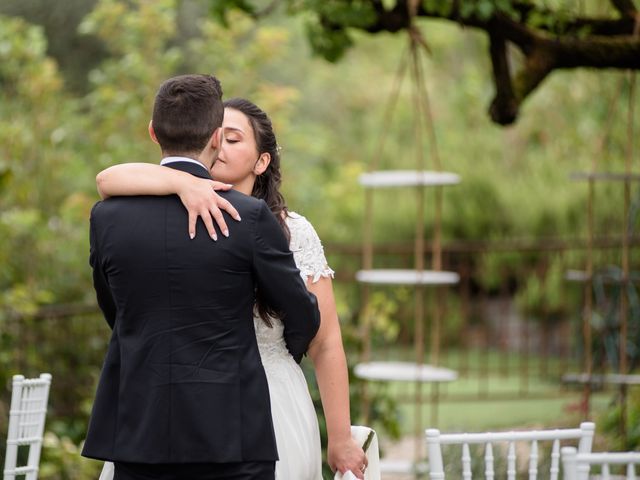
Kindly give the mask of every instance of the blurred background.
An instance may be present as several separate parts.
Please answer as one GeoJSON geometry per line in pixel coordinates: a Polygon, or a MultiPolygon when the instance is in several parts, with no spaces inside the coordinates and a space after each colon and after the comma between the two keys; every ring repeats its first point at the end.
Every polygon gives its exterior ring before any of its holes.
{"type": "MultiPolygon", "coordinates": [[[[146,134],[155,92],[162,80],[184,72],[214,73],[222,81],[225,98],[240,96],[253,100],[272,116],[283,152],[283,191],[290,209],[307,217],[319,232],[331,267],[336,271],[335,289],[350,366],[357,364],[366,343],[377,360],[415,359],[412,287],[375,288],[364,306],[355,274],[362,264],[365,194],[357,179],[377,160],[379,169],[412,169],[416,163],[416,102],[409,78],[398,87],[394,79],[407,44],[406,31],[365,33],[359,8],[368,2],[143,0],[1,0],[0,5],[0,433],[6,432],[12,374],[53,373],[40,479],[95,479],[102,465],[79,456],[99,372],[110,333],[97,308],[88,261],[88,217],[96,200],[95,175],[107,166],[130,161],[159,162],[159,151],[146,134]],[[321,32],[323,14],[352,27],[347,37],[321,32]],[[365,307],[373,320],[365,336],[361,321],[365,307]]],[[[460,273],[460,284],[446,289],[436,363],[457,371],[460,378],[437,392],[438,416],[432,416],[433,402],[425,402],[425,422],[435,421],[442,431],[575,425],[584,418],[594,418],[609,448],[637,448],[640,444],[640,396],[633,387],[620,389],[603,383],[588,389],[565,375],[584,372],[589,357],[593,373],[634,373],[640,359],[640,304],[635,283],[638,279],[638,184],[618,181],[590,182],[575,180],[575,172],[625,172],[630,159],[637,165],[632,146],[638,132],[632,76],[624,69],[576,69],[555,71],[525,100],[513,124],[501,127],[486,113],[495,91],[487,34],[454,21],[421,18],[417,23],[431,53],[426,57],[424,76],[442,170],[458,173],[463,182],[444,191],[441,227],[435,227],[432,195],[426,195],[425,258],[430,261],[429,238],[441,230],[443,267],[460,273]],[[621,370],[621,317],[626,318],[625,357],[621,370]],[[590,263],[594,275],[584,277],[590,263]],[[585,341],[585,323],[592,334],[585,341]]],[[[376,267],[412,267],[417,207],[413,189],[380,191],[371,221],[376,267]]],[[[352,375],[352,416],[355,423],[366,417],[385,440],[404,438],[414,433],[411,386],[397,382],[369,385],[370,404],[366,413],[360,403],[364,382],[352,375]]],[[[615,9],[606,1],[537,2],[554,11],[554,26],[570,21],[573,15],[615,17],[615,9]]],[[[469,1],[468,15],[491,15],[512,1],[469,1]]],[[[427,314],[425,348],[432,361],[434,344],[427,314]]],[[[425,133],[426,169],[435,169],[428,145],[434,141],[425,133]]],[[[525,63],[521,52],[508,51],[515,65],[525,63]]],[[[5,445],[4,433],[0,435],[0,465],[5,445]]],[[[552,16],[537,19],[541,29],[552,16]]]]}

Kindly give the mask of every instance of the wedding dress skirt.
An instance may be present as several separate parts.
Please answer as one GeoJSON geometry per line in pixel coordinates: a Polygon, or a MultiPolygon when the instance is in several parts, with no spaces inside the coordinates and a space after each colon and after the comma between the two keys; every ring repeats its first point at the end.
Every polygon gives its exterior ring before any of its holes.
{"type": "Polygon", "coordinates": [[[272,416],[280,461],[276,462],[276,480],[322,480],[322,474],[320,437],[316,414],[304,375],[300,367],[293,359],[286,348],[282,334],[282,323],[276,319],[272,319],[273,328],[268,327],[261,319],[256,319],[255,324],[258,344],[269,387],[272,416]]]}

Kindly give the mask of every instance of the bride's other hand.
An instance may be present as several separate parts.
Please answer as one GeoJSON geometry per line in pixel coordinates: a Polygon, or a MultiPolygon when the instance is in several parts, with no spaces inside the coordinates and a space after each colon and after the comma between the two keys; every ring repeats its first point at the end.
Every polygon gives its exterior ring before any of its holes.
{"type": "Polygon", "coordinates": [[[315,283],[310,275],[307,279],[307,288],[316,296],[321,316],[321,324],[318,332],[309,348],[309,356],[314,365],[316,376],[326,420],[328,443],[327,459],[330,467],[343,473],[350,471],[359,479],[364,479],[362,467],[368,463],[362,448],[352,439],[349,400],[349,387],[347,363],[342,340],[340,327],[332,284],[331,276],[321,277],[315,283]]]}
{"type": "Polygon", "coordinates": [[[367,464],[367,459],[365,454],[361,447],[350,436],[343,441],[338,442],[329,440],[327,454],[327,460],[329,465],[333,471],[339,471],[344,474],[347,471],[351,471],[359,480],[364,480],[364,474],[367,464]]]}
{"type": "Polygon", "coordinates": [[[235,220],[240,221],[240,217],[237,211],[231,203],[216,193],[216,190],[225,191],[231,189],[232,185],[220,182],[191,177],[186,180],[178,190],[178,194],[183,204],[188,212],[188,231],[190,238],[194,239],[196,232],[196,226],[197,218],[201,217],[211,238],[217,241],[217,236],[213,221],[215,220],[223,235],[228,236],[229,232],[228,227],[224,219],[222,212],[224,210],[235,220]]]}

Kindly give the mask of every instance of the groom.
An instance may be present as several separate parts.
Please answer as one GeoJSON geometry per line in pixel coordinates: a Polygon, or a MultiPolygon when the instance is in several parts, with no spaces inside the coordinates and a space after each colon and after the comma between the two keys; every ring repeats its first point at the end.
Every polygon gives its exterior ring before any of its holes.
{"type": "MultiPolygon", "coordinates": [[[[83,456],[115,462],[115,480],[144,479],[273,479],[277,455],[267,383],[257,347],[253,324],[253,307],[256,287],[284,320],[286,346],[299,362],[320,324],[315,297],[308,292],[296,268],[283,231],[265,203],[232,190],[220,193],[235,206],[243,221],[232,224],[231,236],[213,243],[200,222],[200,231],[192,241],[186,236],[188,216],[177,196],[114,197],[96,204],[91,212],[90,259],[98,302],[113,332],[98,386],[83,456]]],[[[185,74],[162,83],[155,100],[150,132],[162,149],[163,165],[209,179],[209,171],[219,152],[223,111],[220,83],[214,76],[185,74]]]]}

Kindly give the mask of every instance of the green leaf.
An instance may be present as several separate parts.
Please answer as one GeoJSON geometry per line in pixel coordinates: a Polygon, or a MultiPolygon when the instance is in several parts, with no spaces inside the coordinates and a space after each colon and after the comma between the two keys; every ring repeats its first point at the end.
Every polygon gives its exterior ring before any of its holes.
{"type": "Polygon", "coordinates": [[[472,17],[475,13],[476,8],[473,1],[471,0],[466,0],[461,2],[460,7],[460,16],[464,19],[466,19],[472,17]]]}
{"type": "Polygon", "coordinates": [[[210,4],[209,11],[213,18],[226,28],[230,27],[228,16],[232,10],[237,10],[252,15],[256,13],[255,7],[247,0],[212,0],[210,4]]]}
{"type": "Polygon", "coordinates": [[[8,187],[9,183],[11,180],[12,173],[10,168],[6,167],[0,166],[0,192],[8,187]]]}
{"type": "Polygon", "coordinates": [[[493,2],[490,0],[480,0],[476,7],[476,11],[478,16],[480,20],[485,21],[491,18],[495,12],[495,8],[493,2]]]}
{"type": "Polygon", "coordinates": [[[315,22],[309,22],[307,25],[307,37],[315,53],[323,57],[330,62],[337,62],[343,56],[345,52],[353,43],[351,37],[344,29],[340,29],[328,31],[323,28],[315,22]]]}

